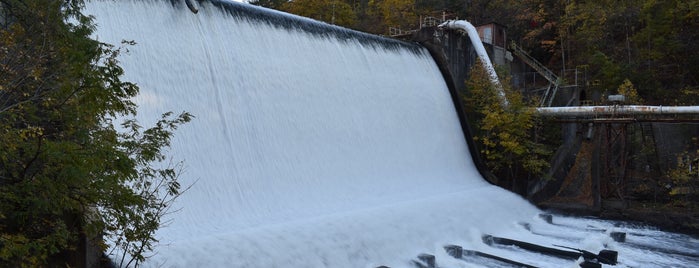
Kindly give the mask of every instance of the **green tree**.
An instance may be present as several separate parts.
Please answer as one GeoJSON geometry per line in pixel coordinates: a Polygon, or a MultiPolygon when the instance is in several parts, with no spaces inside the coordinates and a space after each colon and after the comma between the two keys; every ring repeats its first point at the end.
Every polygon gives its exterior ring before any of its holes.
{"type": "Polygon", "coordinates": [[[696,96],[682,94],[688,89],[696,92],[699,88],[699,57],[696,52],[699,47],[699,34],[697,30],[699,26],[699,0],[682,1],[676,0],[665,1],[651,0],[645,0],[640,11],[643,28],[632,37],[639,49],[638,70],[640,84],[644,86],[639,89],[640,93],[650,96],[654,99],[661,100],[660,104],[696,104],[698,100],[696,96]]]}
{"type": "Polygon", "coordinates": [[[285,3],[281,5],[281,10],[287,12],[298,15],[341,26],[351,28],[356,24],[356,15],[351,5],[342,0],[293,0],[285,3]]]}
{"type": "Polygon", "coordinates": [[[285,0],[249,0],[248,3],[259,6],[278,10],[281,9],[282,5],[289,1],[285,0]]]}
{"type": "Polygon", "coordinates": [[[174,130],[192,117],[186,112],[176,116],[167,112],[153,128],[144,129],[132,120],[124,121],[120,131],[115,126],[115,118],[136,114],[136,105],[129,100],[140,90],[135,84],[120,80],[123,71],[118,64],[120,49],[91,39],[94,26],[81,12],[83,0],[0,0],[0,12],[3,24],[0,30],[0,267],[31,267],[72,265],[63,256],[73,250],[79,236],[96,237],[102,234],[121,252],[125,252],[123,264],[135,265],[142,261],[155,243],[154,233],[160,225],[160,218],[167,210],[173,199],[181,193],[178,177],[178,163],[168,165],[162,151],[169,143],[174,130]]]}
{"type": "Polygon", "coordinates": [[[599,81],[598,87],[603,90],[613,90],[628,77],[635,81],[637,77],[632,74],[636,63],[636,50],[631,39],[634,33],[640,26],[639,16],[641,0],[631,0],[629,1],[604,1],[590,2],[570,1],[565,8],[565,12],[561,18],[559,34],[565,48],[566,62],[566,67],[570,69],[582,65],[586,66],[587,74],[590,80],[599,81]]]}
{"type": "Polygon", "coordinates": [[[696,197],[699,196],[699,148],[699,139],[695,137],[692,140],[694,146],[691,146],[692,149],[683,152],[677,155],[677,166],[669,170],[666,175],[672,183],[669,194],[676,205],[694,208],[698,207],[699,203],[696,197]]]}
{"type": "Polygon", "coordinates": [[[557,41],[560,51],[553,50],[552,59],[565,58],[565,68],[571,68],[581,65],[589,66],[588,75],[590,79],[599,81],[602,89],[612,90],[627,78],[637,83],[638,94],[652,104],[694,104],[699,101],[693,92],[697,91],[699,81],[699,68],[696,67],[699,59],[696,55],[698,33],[692,29],[699,27],[699,0],[687,1],[629,0],[627,1],[566,1],[565,10],[559,18],[548,16],[553,20],[558,20],[557,41]]]}
{"type": "Polygon", "coordinates": [[[538,139],[534,132],[537,123],[530,105],[526,103],[519,91],[513,91],[507,78],[502,83],[509,103],[508,107],[503,107],[494,86],[490,82],[487,72],[480,64],[474,64],[467,85],[469,95],[466,99],[467,108],[478,116],[476,121],[477,133],[474,138],[489,170],[499,178],[504,179],[512,190],[523,190],[521,185],[526,185],[526,181],[516,181],[520,178],[526,178],[528,174],[540,177],[548,166],[547,159],[550,151],[538,139]]]}
{"type": "Polygon", "coordinates": [[[385,0],[373,3],[377,4],[381,14],[384,23],[391,27],[397,27],[406,30],[417,29],[419,25],[419,17],[415,8],[414,1],[406,0],[385,0]]]}
{"type": "Polygon", "coordinates": [[[618,87],[618,94],[624,95],[626,99],[626,103],[629,104],[642,104],[643,101],[638,94],[636,89],[633,84],[629,79],[625,79],[622,84],[618,87]]]}

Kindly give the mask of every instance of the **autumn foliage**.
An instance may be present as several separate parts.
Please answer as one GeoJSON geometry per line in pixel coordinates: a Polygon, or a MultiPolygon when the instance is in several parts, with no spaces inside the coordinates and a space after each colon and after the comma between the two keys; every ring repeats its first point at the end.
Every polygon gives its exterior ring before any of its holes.
{"type": "Polygon", "coordinates": [[[509,188],[515,188],[519,184],[525,183],[527,178],[541,179],[548,164],[548,157],[551,150],[539,141],[536,132],[537,119],[534,115],[534,110],[530,108],[531,104],[526,102],[520,92],[512,90],[507,79],[503,79],[503,87],[509,103],[506,107],[502,105],[494,86],[490,81],[488,74],[481,64],[474,64],[467,85],[468,94],[466,100],[467,109],[475,115],[477,129],[474,138],[489,170],[498,177],[506,181],[500,184],[509,188]]]}
{"type": "MultiPolygon", "coordinates": [[[[140,91],[135,84],[121,80],[122,70],[118,63],[121,48],[93,40],[91,34],[94,26],[89,18],[81,13],[83,2],[79,0],[0,0],[0,170],[0,267],[63,267],[79,265],[68,261],[80,237],[86,237],[105,250],[108,244],[122,254],[114,259],[124,265],[134,265],[144,260],[155,243],[154,233],[160,226],[160,220],[174,198],[180,195],[178,162],[166,159],[162,150],[168,146],[174,129],[193,118],[188,114],[165,114],[155,126],[144,129],[135,120],[120,122],[116,118],[135,114],[136,106],[130,99],[140,91]]],[[[134,42],[125,42],[126,47],[134,42]]]]}

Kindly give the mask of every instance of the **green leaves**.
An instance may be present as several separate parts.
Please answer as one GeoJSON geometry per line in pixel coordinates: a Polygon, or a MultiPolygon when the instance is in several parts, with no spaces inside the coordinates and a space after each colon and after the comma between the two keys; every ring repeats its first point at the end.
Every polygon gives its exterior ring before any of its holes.
{"type": "Polygon", "coordinates": [[[666,177],[671,183],[670,185],[666,185],[666,187],[675,205],[683,206],[693,208],[699,207],[699,202],[697,202],[697,198],[699,195],[699,148],[699,138],[693,136],[691,144],[688,144],[688,149],[678,154],[677,156],[676,166],[668,170],[665,175],[666,177]]]}
{"type": "MultiPolygon", "coordinates": [[[[118,56],[124,48],[98,42],[90,38],[94,25],[80,11],[82,0],[57,1],[49,0],[0,0],[0,6],[8,17],[9,25],[0,29],[0,148],[0,267],[76,266],[61,257],[71,253],[81,233],[91,238],[103,235],[121,252],[122,265],[135,265],[142,261],[157,240],[153,236],[173,200],[183,192],[177,180],[182,163],[167,163],[162,150],[168,146],[177,127],[191,120],[192,116],[185,112],[175,116],[168,112],[152,127],[145,130],[134,121],[125,122],[123,131],[116,131],[112,120],[118,116],[135,114],[136,107],[130,99],[140,90],[135,84],[120,80],[124,70],[119,66],[118,56]]],[[[123,46],[134,45],[134,41],[124,41],[123,46]]]]}
{"type": "Polygon", "coordinates": [[[291,13],[338,25],[346,27],[352,27],[356,22],[357,17],[351,5],[344,1],[340,0],[335,0],[331,1],[325,0],[296,0],[294,1],[289,1],[282,4],[278,5],[281,10],[291,13]]]}
{"type": "Polygon", "coordinates": [[[541,175],[548,166],[547,158],[550,152],[545,146],[537,141],[533,131],[536,124],[533,112],[524,100],[520,92],[513,91],[508,80],[501,81],[510,105],[507,107],[502,107],[494,87],[490,82],[486,71],[481,64],[474,64],[467,85],[469,92],[466,102],[469,110],[477,116],[476,123],[478,130],[474,138],[478,142],[481,153],[484,157],[487,166],[491,172],[501,178],[513,180],[518,176],[523,176],[527,173],[537,176],[541,175]]]}

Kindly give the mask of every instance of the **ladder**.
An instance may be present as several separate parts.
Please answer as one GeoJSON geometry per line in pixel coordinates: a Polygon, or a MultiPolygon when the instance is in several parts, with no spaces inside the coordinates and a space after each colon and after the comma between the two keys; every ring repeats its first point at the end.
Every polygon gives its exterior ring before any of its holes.
{"type": "Polygon", "coordinates": [[[513,51],[513,53],[517,56],[528,65],[549,81],[549,85],[546,90],[540,103],[540,107],[550,107],[552,103],[557,91],[561,85],[562,81],[558,76],[535,59],[515,43],[511,42],[510,46],[513,51]]]}

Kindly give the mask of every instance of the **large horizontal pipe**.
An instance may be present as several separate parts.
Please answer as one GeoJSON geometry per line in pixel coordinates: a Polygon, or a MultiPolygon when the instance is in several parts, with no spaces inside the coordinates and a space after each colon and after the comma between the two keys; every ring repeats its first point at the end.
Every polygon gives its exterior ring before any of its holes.
{"type": "Polygon", "coordinates": [[[606,116],[629,115],[699,115],[699,106],[653,106],[631,105],[615,105],[613,106],[583,106],[561,107],[540,107],[536,108],[537,114],[542,116],[557,117],[584,117],[606,116]]]}

